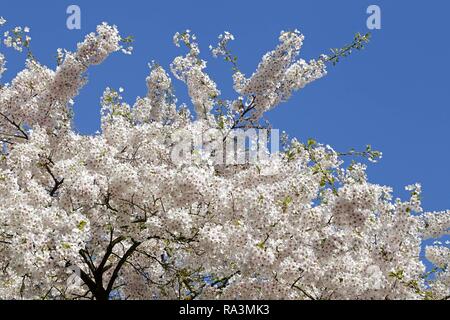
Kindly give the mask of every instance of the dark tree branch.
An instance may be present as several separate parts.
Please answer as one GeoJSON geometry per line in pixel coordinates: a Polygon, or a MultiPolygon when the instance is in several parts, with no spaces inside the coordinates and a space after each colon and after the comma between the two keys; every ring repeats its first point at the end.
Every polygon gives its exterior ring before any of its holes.
{"type": "Polygon", "coordinates": [[[10,119],[9,118],[9,117],[4,114],[0,112],[0,114],[4,119],[18,130],[23,136],[15,136],[18,138],[22,138],[28,140],[29,138],[27,133],[21,128],[20,124],[18,124],[14,121],[10,119]]]}
{"type": "Polygon", "coordinates": [[[130,256],[134,253],[137,248],[141,243],[142,242],[137,242],[133,240],[133,244],[131,246],[126,252],[123,257],[122,257],[114,270],[107,287],[106,292],[110,293],[112,289],[122,267],[130,256]]]}
{"type": "Polygon", "coordinates": [[[44,166],[46,170],[51,176],[54,182],[54,185],[51,191],[50,192],[50,196],[53,197],[54,197],[57,192],[64,181],[64,178],[60,180],[57,179],[51,170],[48,164],[45,164],[44,166]]]}

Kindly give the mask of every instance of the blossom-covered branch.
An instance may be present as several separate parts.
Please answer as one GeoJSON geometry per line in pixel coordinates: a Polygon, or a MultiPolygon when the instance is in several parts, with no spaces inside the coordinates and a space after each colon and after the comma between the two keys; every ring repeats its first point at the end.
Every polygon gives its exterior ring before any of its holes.
{"type": "MultiPolygon", "coordinates": [[[[5,299],[390,299],[448,299],[450,294],[449,243],[441,239],[450,233],[450,211],[424,212],[421,206],[421,185],[407,186],[410,196],[407,200],[395,199],[391,188],[368,181],[365,159],[376,162],[382,155],[369,146],[363,151],[336,152],[331,146],[321,144],[312,139],[305,142],[283,136],[284,150],[244,163],[217,163],[223,143],[236,140],[236,129],[266,127],[261,120],[262,115],[288,99],[296,91],[326,75],[326,62],[334,62],[369,39],[366,35],[356,37],[354,43],[334,52],[332,57],[321,56],[308,62],[298,57],[304,38],[298,30],[281,32],[277,48],[265,54],[253,75],[247,77],[239,70],[236,59],[226,45],[235,37],[225,32],[212,52],[232,64],[236,98],[225,100],[213,80],[206,73],[206,62],[200,58],[197,38],[189,31],[175,34],[175,45],[184,44],[189,52],[175,58],[170,68],[175,78],[185,83],[195,112],[194,118],[186,105],[177,103],[170,74],[154,61],[150,65],[146,95],[130,105],[122,97],[123,89],[107,88],[101,98],[101,132],[94,135],[79,135],[71,125],[71,106],[80,89],[86,84],[86,71],[119,50],[130,54],[130,37],[122,38],[116,27],[104,23],[85,38],[74,53],[58,49],[58,65],[54,71],[28,56],[25,69],[0,88],[0,298],[5,299]],[[435,268],[427,270],[421,258],[423,240],[436,240],[425,248],[425,256],[435,268]],[[354,160],[348,167],[343,159],[349,157],[354,160]],[[178,154],[190,154],[187,159],[178,154]]],[[[229,159],[236,153],[247,155],[251,148],[246,143],[226,150],[224,158],[229,159]]],[[[6,46],[18,47],[27,39],[8,35],[6,46]]],[[[6,56],[0,53],[0,76],[6,72],[6,56]]]]}

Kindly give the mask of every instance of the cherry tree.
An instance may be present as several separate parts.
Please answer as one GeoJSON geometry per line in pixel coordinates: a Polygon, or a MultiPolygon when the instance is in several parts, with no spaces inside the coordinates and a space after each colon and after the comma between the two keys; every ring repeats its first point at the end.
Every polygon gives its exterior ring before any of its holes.
{"type": "MultiPolygon", "coordinates": [[[[382,154],[369,147],[363,151],[337,152],[332,147],[309,140],[304,142],[282,135],[282,149],[275,153],[260,147],[265,156],[242,163],[236,162],[232,150],[245,156],[249,152],[247,144],[228,149],[225,143],[236,140],[235,130],[270,129],[263,115],[290,98],[293,92],[326,75],[327,65],[364,46],[369,36],[357,34],[350,45],[309,61],[298,57],[305,37],[297,30],[281,32],[276,48],[264,55],[255,72],[250,77],[241,72],[228,44],[235,38],[227,32],[220,36],[218,45],[210,48],[213,56],[222,58],[231,64],[236,97],[230,100],[223,98],[217,85],[205,72],[206,62],[200,58],[200,50],[195,35],[188,31],[174,35],[174,44],[186,47],[186,53],[175,58],[169,68],[174,78],[186,84],[194,112],[185,104],[179,104],[172,89],[172,78],[162,66],[152,62],[147,80],[148,92],[131,105],[122,100],[121,91],[107,88],[101,98],[101,134],[81,135],[72,130],[72,102],[86,82],[86,72],[91,66],[100,64],[113,52],[131,53],[130,37],[122,38],[116,27],[103,23],[71,52],[58,49],[56,70],[51,69],[38,62],[31,53],[29,29],[17,27],[5,33],[4,45],[28,53],[25,68],[8,83],[0,84],[0,140],[2,145],[0,163],[0,299],[411,299],[450,299],[449,245],[436,241],[449,234],[450,211],[425,213],[421,207],[421,188],[419,184],[408,186],[411,196],[406,200],[395,199],[391,188],[370,183],[365,173],[367,160],[376,161],[382,154]],[[426,257],[435,267],[427,270],[420,256],[424,240],[436,239],[435,243],[424,248],[426,257]],[[347,157],[354,158],[350,166],[343,159],[347,157]],[[202,142],[183,144],[178,148],[183,141],[198,141],[202,142]]],[[[0,76],[7,70],[5,56],[0,53],[0,76]]],[[[1,17],[1,27],[7,22],[1,17]]]]}

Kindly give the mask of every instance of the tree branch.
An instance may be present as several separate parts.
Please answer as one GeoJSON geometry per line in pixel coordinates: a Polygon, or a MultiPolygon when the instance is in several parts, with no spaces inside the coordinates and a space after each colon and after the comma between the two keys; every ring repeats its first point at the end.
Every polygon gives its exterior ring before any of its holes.
{"type": "Polygon", "coordinates": [[[141,243],[142,242],[137,242],[133,240],[132,239],[133,243],[131,246],[126,252],[123,257],[122,257],[114,270],[107,287],[106,292],[110,293],[121,269],[124,264],[127,260],[134,252],[141,243]]]}

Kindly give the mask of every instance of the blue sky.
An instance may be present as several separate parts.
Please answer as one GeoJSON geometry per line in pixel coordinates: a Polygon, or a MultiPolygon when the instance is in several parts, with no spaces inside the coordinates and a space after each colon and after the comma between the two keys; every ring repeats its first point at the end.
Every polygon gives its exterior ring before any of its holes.
{"type": "MultiPolygon", "coordinates": [[[[370,181],[394,187],[396,196],[406,197],[403,186],[420,181],[424,188],[423,203],[426,210],[439,210],[450,208],[450,170],[448,164],[450,156],[449,128],[450,114],[449,103],[450,45],[448,39],[448,16],[450,12],[450,1],[372,1],[360,0],[338,1],[326,0],[228,1],[145,1],[139,0],[117,1],[64,1],[60,0],[26,1],[20,0],[10,1],[2,0],[0,15],[8,20],[8,26],[27,25],[31,28],[33,54],[42,62],[54,68],[56,49],[60,47],[73,50],[86,33],[93,31],[98,23],[105,21],[118,25],[123,35],[133,35],[135,51],[131,57],[116,53],[100,66],[89,69],[89,82],[75,102],[75,122],[77,130],[83,133],[92,133],[99,129],[99,99],[105,87],[125,87],[125,98],[132,104],[137,96],[146,94],[145,78],[148,73],[147,63],[154,59],[167,68],[173,58],[182,52],[171,43],[174,32],[190,29],[197,34],[202,49],[202,57],[208,60],[208,72],[218,84],[225,98],[233,98],[230,66],[209,56],[208,45],[217,43],[217,35],[226,30],[235,34],[236,40],[230,46],[238,57],[240,69],[249,75],[254,71],[263,54],[276,46],[279,31],[297,28],[307,36],[301,56],[308,59],[350,42],[356,32],[366,32],[367,7],[371,4],[380,5],[382,14],[382,29],[373,31],[373,39],[366,49],[342,61],[338,66],[329,68],[329,75],[299,92],[288,102],[267,115],[273,126],[303,140],[311,138],[330,145],[340,152],[352,148],[363,149],[367,143],[384,153],[384,160],[369,168],[370,181]],[[81,7],[82,30],[67,30],[66,25],[66,9],[72,3],[81,7]]],[[[4,80],[8,81],[23,65],[24,57],[6,49],[8,71],[4,80]]],[[[175,88],[180,102],[187,102],[185,86],[177,82],[175,88]]]]}

